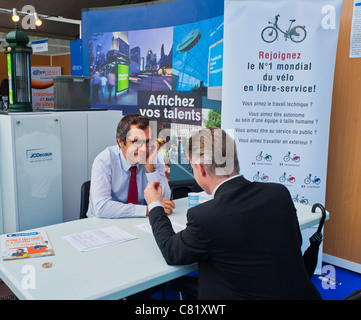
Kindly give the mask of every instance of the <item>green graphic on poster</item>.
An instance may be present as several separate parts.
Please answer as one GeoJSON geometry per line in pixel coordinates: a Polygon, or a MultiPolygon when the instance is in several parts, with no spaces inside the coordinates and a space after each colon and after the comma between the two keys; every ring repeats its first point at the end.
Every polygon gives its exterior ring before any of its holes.
{"type": "Polygon", "coordinates": [[[118,73],[117,90],[118,92],[121,91],[125,90],[129,88],[129,66],[127,65],[118,64],[118,73]]]}

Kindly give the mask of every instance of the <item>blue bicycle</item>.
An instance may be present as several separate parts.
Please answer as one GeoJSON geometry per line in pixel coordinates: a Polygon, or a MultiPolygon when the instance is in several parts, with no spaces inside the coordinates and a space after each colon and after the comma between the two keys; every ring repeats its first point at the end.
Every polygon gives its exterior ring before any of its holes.
{"type": "Polygon", "coordinates": [[[317,185],[319,185],[321,183],[321,179],[316,176],[314,177],[316,178],[312,179],[312,175],[310,174],[304,179],[304,183],[306,184],[310,184],[311,182],[317,185]]]}

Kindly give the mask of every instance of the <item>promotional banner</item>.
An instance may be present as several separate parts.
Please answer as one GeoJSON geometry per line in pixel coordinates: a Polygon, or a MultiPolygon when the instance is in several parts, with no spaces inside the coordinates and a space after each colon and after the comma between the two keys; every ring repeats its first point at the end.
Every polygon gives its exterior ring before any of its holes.
{"type": "MultiPolygon", "coordinates": [[[[237,143],[241,172],[247,179],[254,181],[282,183],[288,188],[295,202],[312,205],[317,202],[324,205],[327,167],[329,130],[333,81],[338,32],[342,1],[338,0],[247,1],[235,0],[225,0],[225,7],[222,118],[222,129],[234,129],[234,136],[237,143]]],[[[307,238],[305,245],[310,245],[307,238]]]]}
{"type": "Polygon", "coordinates": [[[83,36],[83,60],[89,63],[82,70],[93,78],[91,84],[92,94],[92,107],[122,110],[124,114],[136,112],[146,116],[157,123],[157,136],[166,143],[161,149],[165,160],[168,179],[176,180],[193,178],[193,173],[184,148],[191,134],[204,126],[220,125],[221,105],[224,0],[215,0],[211,2],[204,0],[182,0],[180,1],[158,2],[145,6],[125,6],[111,9],[107,8],[85,11],[82,16],[83,36]],[[137,17],[135,24],[133,16],[137,17]]]}
{"type": "Polygon", "coordinates": [[[61,67],[43,66],[36,66],[31,68],[31,75],[32,97],[32,106],[34,111],[38,109],[48,109],[54,107],[54,92],[53,87],[54,83],[53,80],[53,76],[57,75],[61,75],[61,67]]]}

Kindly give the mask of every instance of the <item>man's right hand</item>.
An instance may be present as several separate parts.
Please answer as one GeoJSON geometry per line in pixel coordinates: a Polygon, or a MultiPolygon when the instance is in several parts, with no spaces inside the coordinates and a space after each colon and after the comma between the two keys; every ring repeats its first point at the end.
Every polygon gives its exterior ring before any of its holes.
{"type": "Polygon", "coordinates": [[[163,201],[162,194],[162,186],[161,186],[159,181],[153,181],[148,184],[144,192],[144,196],[147,203],[149,206],[152,202],[156,201],[160,201],[161,202],[163,201]]]}

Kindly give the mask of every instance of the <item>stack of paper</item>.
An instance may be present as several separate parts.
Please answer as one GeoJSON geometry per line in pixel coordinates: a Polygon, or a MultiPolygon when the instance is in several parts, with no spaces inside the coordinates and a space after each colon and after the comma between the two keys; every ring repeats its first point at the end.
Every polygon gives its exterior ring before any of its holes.
{"type": "Polygon", "coordinates": [[[64,236],[65,239],[79,251],[86,251],[101,247],[115,244],[131,240],[137,239],[136,237],[125,231],[115,226],[108,227],[89,231],[64,236]]]}

